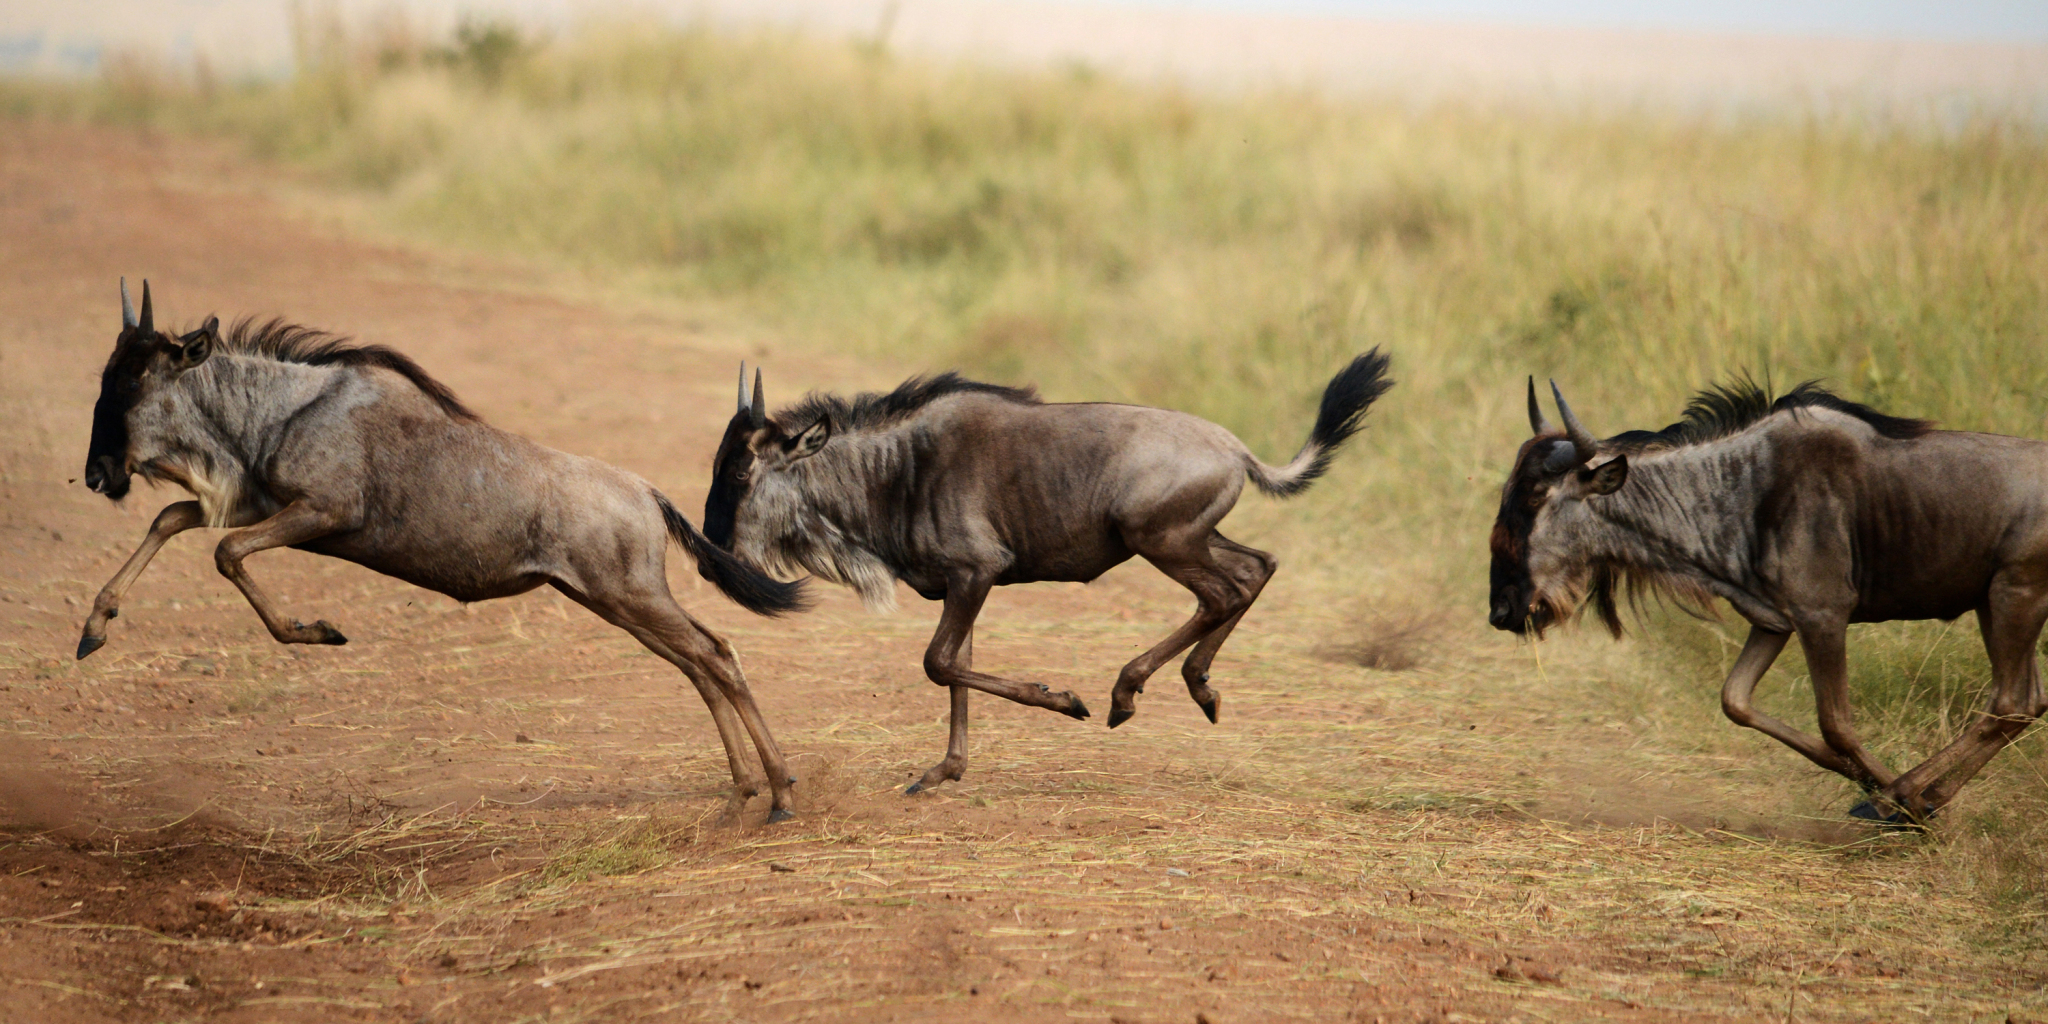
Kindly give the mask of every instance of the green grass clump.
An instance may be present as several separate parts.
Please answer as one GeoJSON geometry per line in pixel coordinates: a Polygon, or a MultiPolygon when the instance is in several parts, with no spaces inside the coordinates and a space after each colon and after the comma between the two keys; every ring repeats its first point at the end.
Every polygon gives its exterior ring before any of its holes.
{"type": "Polygon", "coordinates": [[[564,839],[536,873],[536,882],[543,886],[569,882],[580,882],[603,877],[635,874],[675,862],[678,850],[690,842],[691,825],[657,816],[643,815],[623,817],[583,829],[564,839]]]}

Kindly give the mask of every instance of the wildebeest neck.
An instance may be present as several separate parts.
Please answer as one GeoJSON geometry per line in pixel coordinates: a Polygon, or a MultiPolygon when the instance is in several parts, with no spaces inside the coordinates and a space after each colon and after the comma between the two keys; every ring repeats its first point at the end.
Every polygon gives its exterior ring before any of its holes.
{"type": "Polygon", "coordinates": [[[1626,589],[1632,599],[1651,591],[1697,608],[1715,596],[1727,599],[1753,621],[1778,618],[1754,560],[1758,505],[1767,498],[1776,454],[1768,431],[1751,431],[1735,438],[1631,458],[1627,484],[1614,494],[1570,502],[1550,511],[1531,538],[1530,566],[1538,597],[1563,612],[1588,599],[1611,631],[1621,630],[1615,589],[1626,589]]]}

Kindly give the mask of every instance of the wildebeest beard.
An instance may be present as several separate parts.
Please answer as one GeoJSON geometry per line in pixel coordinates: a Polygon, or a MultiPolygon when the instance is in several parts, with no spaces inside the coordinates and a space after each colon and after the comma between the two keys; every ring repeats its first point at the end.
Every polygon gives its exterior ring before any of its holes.
{"type": "Polygon", "coordinates": [[[786,577],[806,572],[855,590],[869,609],[893,610],[897,575],[886,554],[897,546],[887,543],[884,497],[897,488],[900,476],[909,471],[908,440],[895,430],[878,434],[844,433],[823,450],[781,472],[758,474],[742,499],[731,548],[741,558],[786,577]]]}

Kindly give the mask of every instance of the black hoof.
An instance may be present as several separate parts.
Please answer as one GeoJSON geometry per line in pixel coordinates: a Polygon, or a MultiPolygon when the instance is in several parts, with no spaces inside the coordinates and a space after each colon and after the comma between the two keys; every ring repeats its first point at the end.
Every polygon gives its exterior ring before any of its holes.
{"type": "Polygon", "coordinates": [[[1211,723],[1215,725],[1218,721],[1220,705],[1220,699],[1212,699],[1207,702],[1197,702],[1211,723]]]}
{"type": "Polygon", "coordinates": [[[326,645],[345,645],[349,642],[344,635],[332,627],[324,624],[320,624],[324,634],[318,642],[326,645]]]}
{"type": "Polygon", "coordinates": [[[1136,711],[1113,707],[1107,719],[1108,728],[1114,729],[1134,716],[1136,711]]]}
{"type": "MultiPolygon", "coordinates": [[[[1922,818],[1916,818],[1902,808],[1892,807],[1890,813],[1886,813],[1875,800],[1867,799],[1850,808],[1849,814],[1851,818],[1872,823],[1887,829],[1906,830],[1916,830],[1924,828],[1926,823],[1934,818],[1935,812],[1930,812],[1922,818]]],[[[1888,800],[1885,806],[1891,806],[1888,800]]]]}
{"type": "Polygon", "coordinates": [[[1090,716],[1090,712],[1085,705],[1079,698],[1075,696],[1071,707],[1062,713],[1078,720],[1087,720],[1090,716]]]}
{"type": "Polygon", "coordinates": [[[82,636],[77,648],[76,659],[82,660],[102,647],[105,642],[104,637],[82,636]]]}
{"type": "Polygon", "coordinates": [[[786,809],[776,808],[771,810],[765,822],[771,825],[791,820],[796,816],[792,812],[786,809]]]}
{"type": "Polygon", "coordinates": [[[913,796],[923,791],[925,783],[921,780],[910,785],[904,792],[906,796],[913,796]]]}

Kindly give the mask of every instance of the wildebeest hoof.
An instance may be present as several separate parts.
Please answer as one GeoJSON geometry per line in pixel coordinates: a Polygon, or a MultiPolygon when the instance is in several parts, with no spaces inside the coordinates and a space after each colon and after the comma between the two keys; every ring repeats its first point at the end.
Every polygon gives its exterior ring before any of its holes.
{"type": "Polygon", "coordinates": [[[105,645],[105,637],[88,635],[81,636],[77,649],[76,660],[82,660],[105,645]]]}
{"type": "Polygon", "coordinates": [[[1135,710],[1113,707],[1107,718],[1107,727],[1114,729],[1135,715],[1135,710]]]}
{"type": "Polygon", "coordinates": [[[1070,694],[1071,706],[1062,712],[1078,720],[1087,720],[1090,716],[1090,712],[1081,699],[1070,694]]]}
{"type": "Polygon", "coordinates": [[[316,634],[310,643],[330,645],[345,645],[348,641],[346,637],[325,620],[319,620],[309,626],[297,624],[298,628],[316,634]]]}
{"type": "Polygon", "coordinates": [[[1198,706],[1203,710],[1209,721],[1214,725],[1218,722],[1220,703],[1220,699],[1213,698],[1205,702],[1198,701],[1198,706]]]}
{"type": "Polygon", "coordinates": [[[790,810],[782,808],[773,808],[765,821],[768,825],[778,824],[792,819],[796,816],[790,810]]]}
{"type": "Polygon", "coordinates": [[[1870,822],[1888,830],[1910,831],[1924,829],[1927,823],[1935,817],[1936,811],[1931,811],[1918,819],[1904,809],[1885,801],[1882,806],[1874,799],[1865,799],[1850,809],[1849,816],[1855,819],[1870,822]]]}
{"type": "Polygon", "coordinates": [[[904,792],[906,796],[913,796],[923,791],[924,787],[923,779],[911,784],[904,792]]]}

